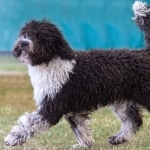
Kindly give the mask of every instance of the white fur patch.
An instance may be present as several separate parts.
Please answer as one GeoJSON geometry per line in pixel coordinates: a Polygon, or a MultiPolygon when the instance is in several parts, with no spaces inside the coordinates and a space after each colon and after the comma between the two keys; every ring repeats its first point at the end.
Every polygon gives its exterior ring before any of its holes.
{"type": "Polygon", "coordinates": [[[135,2],[133,5],[133,9],[135,16],[137,16],[146,17],[146,13],[149,13],[150,11],[149,7],[148,9],[147,7],[147,3],[146,2],[136,1],[135,2]]]}
{"type": "Polygon", "coordinates": [[[42,119],[42,117],[38,112],[37,110],[36,112],[34,112],[30,114],[31,113],[26,113],[18,119],[18,125],[14,126],[11,131],[7,136],[6,138],[5,136],[5,141],[6,145],[10,146],[21,145],[23,143],[24,143],[36,133],[41,132],[39,131],[43,131],[47,129],[51,126],[47,121],[42,119]]]}
{"type": "Polygon", "coordinates": [[[56,93],[58,93],[64,84],[68,81],[69,77],[69,73],[72,73],[75,63],[76,63],[75,60],[70,60],[72,61],[66,60],[62,60],[61,58],[57,57],[50,61],[50,62],[47,67],[45,64],[43,64],[38,66],[34,66],[28,65],[28,68],[29,74],[31,78],[31,82],[33,86],[34,90],[34,99],[36,100],[36,104],[39,106],[42,102],[46,95],[49,97],[51,97],[53,99],[55,97],[56,93]]]}

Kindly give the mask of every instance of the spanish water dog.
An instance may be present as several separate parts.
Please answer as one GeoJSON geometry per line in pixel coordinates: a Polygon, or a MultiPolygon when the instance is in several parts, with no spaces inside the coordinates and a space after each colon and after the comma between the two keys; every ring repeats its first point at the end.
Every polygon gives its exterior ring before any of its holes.
{"type": "Polygon", "coordinates": [[[110,107],[121,122],[121,128],[119,132],[109,138],[109,143],[116,145],[130,140],[133,135],[137,132],[142,124],[142,120],[141,109],[144,108],[150,112],[150,7],[145,3],[138,1],[136,1],[133,6],[134,13],[135,15],[133,19],[142,31],[144,32],[146,45],[145,48],[130,50],[126,48],[122,49],[113,49],[107,50],[99,49],[95,49],[87,51],[74,51],[69,45],[58,28],[57,26],[46,20],[39,21],[35,20],[32,20],[26,23],[22,28],[13,50],[14,56],[20,61],[28,66],[28,70],[32,85],[34,89],[34,97],[38,109],[34,112],[30,113],[26,113],[18,119],[18,124],[12,128],[11,132],[6,136],[5,141],[6,145],[11,146],[20,145],[25,142],[34,135],[39,132],[50,128],[58,123],[60,119],[64,116],[67,121],[70,125],[78,143],[72,147],[75,149],[80,147],[89,148],[93,145],[94,141],[91,128],[90,127],[90,119],[89,115],[100,108],[108,106],[110,107]]]}

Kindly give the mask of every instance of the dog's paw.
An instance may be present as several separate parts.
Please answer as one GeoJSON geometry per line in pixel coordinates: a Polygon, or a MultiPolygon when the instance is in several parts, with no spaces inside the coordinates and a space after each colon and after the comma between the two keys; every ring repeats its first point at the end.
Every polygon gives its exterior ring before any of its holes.
{"type": "Polygon", "coordinates": [[[114,136],[109,137],[109,143],[113,145],[116,145],[121,144],[128,141],[128,140],[121,136],[116,135],[114,136]]]}
{"type": "Polygon", "coordinates": [[[13,146],[20,145],[26,142],[27,138],[25,135],[20,135],[19,133],[15,133],[13,132],[9,134],[8,133],[7,138],[6,136],[4,140],[6,145],[9,146],[13,146]]]}

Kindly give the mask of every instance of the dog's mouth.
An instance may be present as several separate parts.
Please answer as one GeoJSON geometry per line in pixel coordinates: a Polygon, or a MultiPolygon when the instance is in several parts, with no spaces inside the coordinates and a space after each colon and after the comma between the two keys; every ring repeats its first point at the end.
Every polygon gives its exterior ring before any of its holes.
{"type": "Polygon", "coordinates": [[[29,57],[26,53],[23,52],[20,56],[19,58],[18,56],[18,60],[23,63],[26,64],[31,64],[29,57]]]}
{"type": "Polygon", "coordinates": [[[16,46],[13,51],[13,53],[14,57],[15,57],[21,62],[26,64],[30,64],[30,60],[28,52],[29,52],[29,48],[28,47],[20,48],[20,46],[16,46]]]}
{"type": "Polygon", "coordinates": [[[17,51],[17,53],[14,49],[13,55],[22,63],[26,64],[30,64],[30,60],[29,56],[27,52],[23,50],[21,51],[17,51]]]}

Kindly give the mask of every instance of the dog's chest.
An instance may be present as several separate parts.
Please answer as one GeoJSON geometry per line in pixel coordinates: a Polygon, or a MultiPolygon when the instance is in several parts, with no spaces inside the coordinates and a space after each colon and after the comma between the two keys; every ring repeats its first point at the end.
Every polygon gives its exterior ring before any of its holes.
{"type": "Polygon", "coordinates": [[[69,78],[69,73],[71,73],[73,69],[74,63],[74,61],[66,61],[62,60],[59,58],[56,59],[51,61],[48,66],[43,65],[34,67],[33,66],[29,66],[28,68],[30,77],[31,77],[31,82],[33,86],[34,90],[34,98],[36,101],[36,103],[38,106],[42,104],[42,102],[46,96],[52,98],[50,99],[54,99],[55,95],[61,90],[62,86],[66,83],[69,78]]]}

